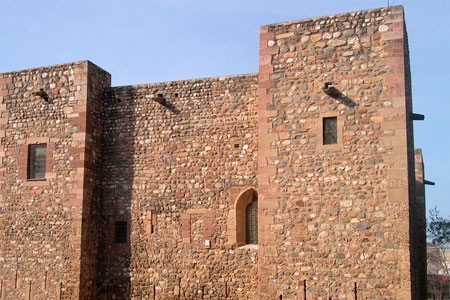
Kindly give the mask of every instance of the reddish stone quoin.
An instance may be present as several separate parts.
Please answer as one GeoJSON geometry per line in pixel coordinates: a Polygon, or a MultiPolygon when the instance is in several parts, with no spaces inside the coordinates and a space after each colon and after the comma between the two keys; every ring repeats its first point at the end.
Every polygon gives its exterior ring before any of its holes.
{"type": "Polygon", "coordinates": [[[260,56],[258,73],[116,87],[111,87],[111,75],[87,60],[32,69],[0,73],[0,286],[1,299],[306,299],[327,299],[364,299],[423,299],[425,294],[425,225],[424,172],[421,150],[414,150],[408,44],[402,6],[389,7],[266,25],[260,28],[260,56]],[[46,144],[46,174],[42,180],[27,179],[29,144],[46,144]],[[246,206],[253,201],[258,201],[258,244],[246,245],[246,206]],[[324,118],[336,118],[336,143],[324,143],[324,118]],[[115,243],[115,222],[126,222],[126,243],[115,243]],[[322,92],[325,82],[331,82],[338,92],[331,95],[322,92]],[[48,95],[48,102],[35,93],[42,90],[48,95]]]}

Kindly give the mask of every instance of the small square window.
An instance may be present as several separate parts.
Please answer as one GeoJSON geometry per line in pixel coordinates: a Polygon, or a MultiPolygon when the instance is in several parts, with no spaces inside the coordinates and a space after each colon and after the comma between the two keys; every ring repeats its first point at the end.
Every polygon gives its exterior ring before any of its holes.
{"type": "Polygon", "coordinates": [[[115,243],[118,244],[125,244],[127,241],[127,237],[126,239],[127,233],[127,222],[115,222],[115,243]]]}
{"type": "Polygon", "coordinates": [[[28,158],[28,179],[45,179],[46,165],[46,152],[47,144],[37,144],[35,145],[29,145],[28,158]]]}
{"type": "Polygon", "coordinates": [[[337,117],[326,117],[324,118],[323,119],[323,145],[337,144],[337,117]]]}

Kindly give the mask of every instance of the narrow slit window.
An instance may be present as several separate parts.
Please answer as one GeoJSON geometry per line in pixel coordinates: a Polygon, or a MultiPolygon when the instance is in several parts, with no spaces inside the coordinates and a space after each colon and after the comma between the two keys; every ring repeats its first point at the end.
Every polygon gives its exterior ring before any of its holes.
{"type": "Polygon", "coordinates": [[[115,222],[115,243],[118,244],[125,244],[127,241],[127,222],[115,222]]]}
{"type": "Polygon", "coordinates": [[[337,117],[325,117],[327,118],[323,118],[323,145],[337,144],[337,117]]]}
{"type": "Polygon", "coordinates": [[[29,145],[28,158],[28,179],[45,179],[46,167],[46,144],[37,144],[35,145],[29,145]]]}
{"type": "Polygon", "coordinates": [[[251,203],[247,205],[246,210],[246,244],[258,244],[258,233],[257,212],[257,200],[256,196],[254,196],[251,203]]]}

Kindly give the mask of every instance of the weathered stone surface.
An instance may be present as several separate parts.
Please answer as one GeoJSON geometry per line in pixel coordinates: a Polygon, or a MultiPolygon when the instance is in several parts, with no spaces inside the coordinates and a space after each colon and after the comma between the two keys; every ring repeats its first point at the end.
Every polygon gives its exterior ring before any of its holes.
{"type": "Polygon", "coordinates": [[[380,25],[378,29],[380,33],[381,32],[387,32],[389,30],[389,26],[384,24],[382,25],[380,25]]]}
{"type": "Polygon", "coordinates": [[[227,220],[233,210],[236,195],[232,191],[256,186],[257,124],[256,104],[257,74],[225,77],[113,88],[109,92],[111,97],[105,102],[103,188],[104,194],[102,216],[104,230],[100,242],[103,246],[100,252],[101,272],[104,278],[102,285],[111,284],[116,287],[117,296],[126,294],[130,281],[134,295],[153,294],[153,285],[158,288],[158,297],[174,295],[174,287],[180,286],[181,295],[190,300],[204,286],[205,293],[221,298],[224,291],[224,283],[231,283],[227,291],[232,298],[249,298],[257,292],[257,277],[248,274],[256,271],[257,251],[253,249],[228,249],[227,220]],[[133,227],[130,237],[131,244],[120,248],[115,245],[109,229],[117,220],[128,220],[133,227]],[[173,110],[145,98],[162,91],[171,96],[166,101],[172,105],[173,110]],[[147,212],[153,212],[153,234],[140,230],[146,227],[147,220],[142,217],[147,212]],[[211,249],[204,249],[205,240],[211,240],[211,249]],[[197,212],[187,213],[195,208],[197,212]],[[239,148],[234,147],[237,140],[239,148]],[[123,273],[124,268],[130,272],[123,273]]]}
{"type": "Polygon", "coordinates": [[[292,43],[300,44],[302,49],[288,55],[305,58],[296,60],[288,67],[283,64],[286,53],[271,54],[272,67],[259,78],[270,78],[271,84],[259,89],[261,94],[270,95],[269,99],[259,99],[260,103],[269,102],[277,112],[277,117],[263,120],[263,129],[259,131],[259,142],[270,139],[270,153],[258,153],[260,197],[271,198],[271,207],[261,205],[261,213],[267,221],[262,225],[259,258],[265,265],[259,265],[260,295],[261,299],[271,299],[280,295],[288,299],[303,299],[302,281],[308,282],[308,299],[346,299],[356,281],[360,287],[358,298],[378,298],[380,294],[389,299],[422,299],[424,289],[420,284],[418,272],[409,270],[410,261],[420,263],[417,247],[420,243],[413,236],[406,225],[411,219],[408,199],[414,199],[414,185],[412,129],[405,127],[405,113],[411,110],[410,87],[408,82],[405,89],[394,88],[397,82],[405,88],[404,77],[409,78],[409,69],[403,65],[403,49],[408,48],[401,25],[394,26],[399,31],[393,34],[388,16],[402,12],[400,7],[382,9],[283,23],[267,27],[267,35],[292,32],[296,38],[314,30],[310,39],[288,40],[286,46],[292,43]],[[336,116],[342,143],[334,146],[323,145],[321,124],[324,117],[336,116]],[[334,86],[347,97],[347,103],[325,95],[322,90],[324,82],[333,82],[334,86]],[[261,178],[262,164],[272,165],[276,168],[267,177],[261,178]],[[393,106],[392,98],[403,101],[401,112],[387,109],[393,106]],[[271,134],[282,126],[290,128],[289,135],[279,132],[276,139],[271,134]],[[285,103],[286,96],[293,96],[294,101],[285,103]],[[272,77],[270,70],[276,70],[277,77],[272,77]],[[389,121],[400,120],[401,125],[389,121]],[[397,169],[394,165],[402,165],[403,169],[397,169]],[[327,47],[322,47],[321,42],[326,42],[327,47]],[[375,289],[362,288],[371,285],[375,289]],[[396,38],[395,45],[389,41],[396,38]]]}
{"type": "Polygon", "coordinates": [[[0,218],[2,222],[0,264],[2,299],[146,299],[279,299],[303,299],[303,281],[307,283],[307,299],[348,299],[356,281],[360,299],[422,299],[423,292],[420,279],[423,273],[424,216],[423,171],[420,153],[416,152],[416,178],[414,172],[412,128],[406,117],[411,111],[411,98],[406,36],[401,25],[390,22],[394,14],[399,24],[404,19],[401,6],[268,25],[261,28],[259,74],[252,74],[118,87],[110,87],[110,75],[87,61],[0,74],[0,218]],[[244,211],[237,205],[244,194],[258,197],[258,245],[241,245],[244,211]],[[27,180],[28,145],[47,143],[46,179],[41,181],[27,180]],[[328,117],[337,118],[337,144],[326,145],[323,139],[323,121],[328,117]],[[115,243],[115,222],[127,222],[126,244],[115,243]],[[334,99],[322,91],[325,82],[331,82],[342,94],[334,99]],[[41,89],[49,96],[48,102],[35,94],[41,89]]]}
{"type": "Polygon", "coordinates": [[[347,44],[347,41],[343,39],[333,39],[326,43],[331,47],[336,47],[341,46],[347,44]]]}
{"type": "Polygon", "coordinates": [[[0,197],[1,203],[0,218],[2,222],[0,268],[2,299],[23,299],[31,287],[33,299],[56,299],[62,289],[62,299],[93,299],[97,296],[96,273],[97,233],[92,231],[99,217],[91,208],[98,206],[99,194],[94,192],[101,186],[94,187],[98,174],[90,171],[98,167],[101,148],[99,139],[102,134],[98,127],[104,87],[110,86],[110,75],[88,61],[79,62],[0,74],[0,78],[6,79],[11,85],[0,87],[0,91],[7,91],[1,98],[0,110],[7,110],[8,114],[1,114],[0,133],[4,132],[0,147],[0,197]],[[47,150],[45,179],[37,181],[27,180],[28,145],[45,142],[47,150]],[[34,93],[43,89],[50,100],[46,101],[34,93]],[[1,159],[2,150],[8,158],[1,159]],[[91,136],[90,140],[85,139],[86,134],[91,136]],[[91,123],[86,127],[88,117],[91,123]],[[59,89],[56,94],[52,89],[59,89]],[[90,101],[86,101],[89,93],[90,101]],[[82,218],[87,220],[82,224],[82,218]]]}
{"type": "Polygon", "coordinates": [[[343,31],[343,35],[346,37],[349,37],[353,35],[354,34],[354,30],[352,29],[348,29],[343,31]]]}

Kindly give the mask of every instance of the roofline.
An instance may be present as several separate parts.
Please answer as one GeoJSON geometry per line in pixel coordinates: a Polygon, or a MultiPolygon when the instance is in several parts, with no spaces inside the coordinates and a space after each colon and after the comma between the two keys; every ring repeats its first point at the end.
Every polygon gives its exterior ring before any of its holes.
{"type": "Polygon", "coordinates": [[[277,25],[288,25],[296,23],[300,23],[309,21],[335,17],[351,14],[358,13],[364,13],[388,9],[400,9],[404,12],[404,8],[403,5],[396,5],[394,6],[380,7],[378,8],[362,10],[358,10],[349,12],[345,12],[336,14],[326,15],[316,17],[300,19],[289,21],[283,22],[279,22],[267,24],[260,26],[261,28],[264,27],[272,26],[277,25]]]}
{"type": "Polygon", "coordinates": [[[111,74],[110,73],[89,60],[78,60],[80,61],[75,61],[64,63],[55,64],[28,68],[23,69],[0,72],[0,75],[18,73],[27,71],[28,72],[30,71],[42,69],[49,68],[61,67],[67,65],[81,64],[85,64],[87,65],[91,64],[97,68],[98,68],[109,74],[111,74]]]}
{"type": "Polygon", "coordinates": [[[185,79],[170,81],[156,82],[146,83],[127,85],[115,86],[111,86],[111,88],[117,88],[136,87],[151,86],[164,85],[172,83],[178,83],[187,82],[194,83],[198,81],[211,80],[218,80],[220,81],[223,77],[223,80],[230,78],[244,77],[247,76],[251,77],[252,76],[256,76],[260,73],[257,72],[253,72],[255,73],[248,73],[229,75],[221,76],[207,77],[197,78],[185,79]]]}

